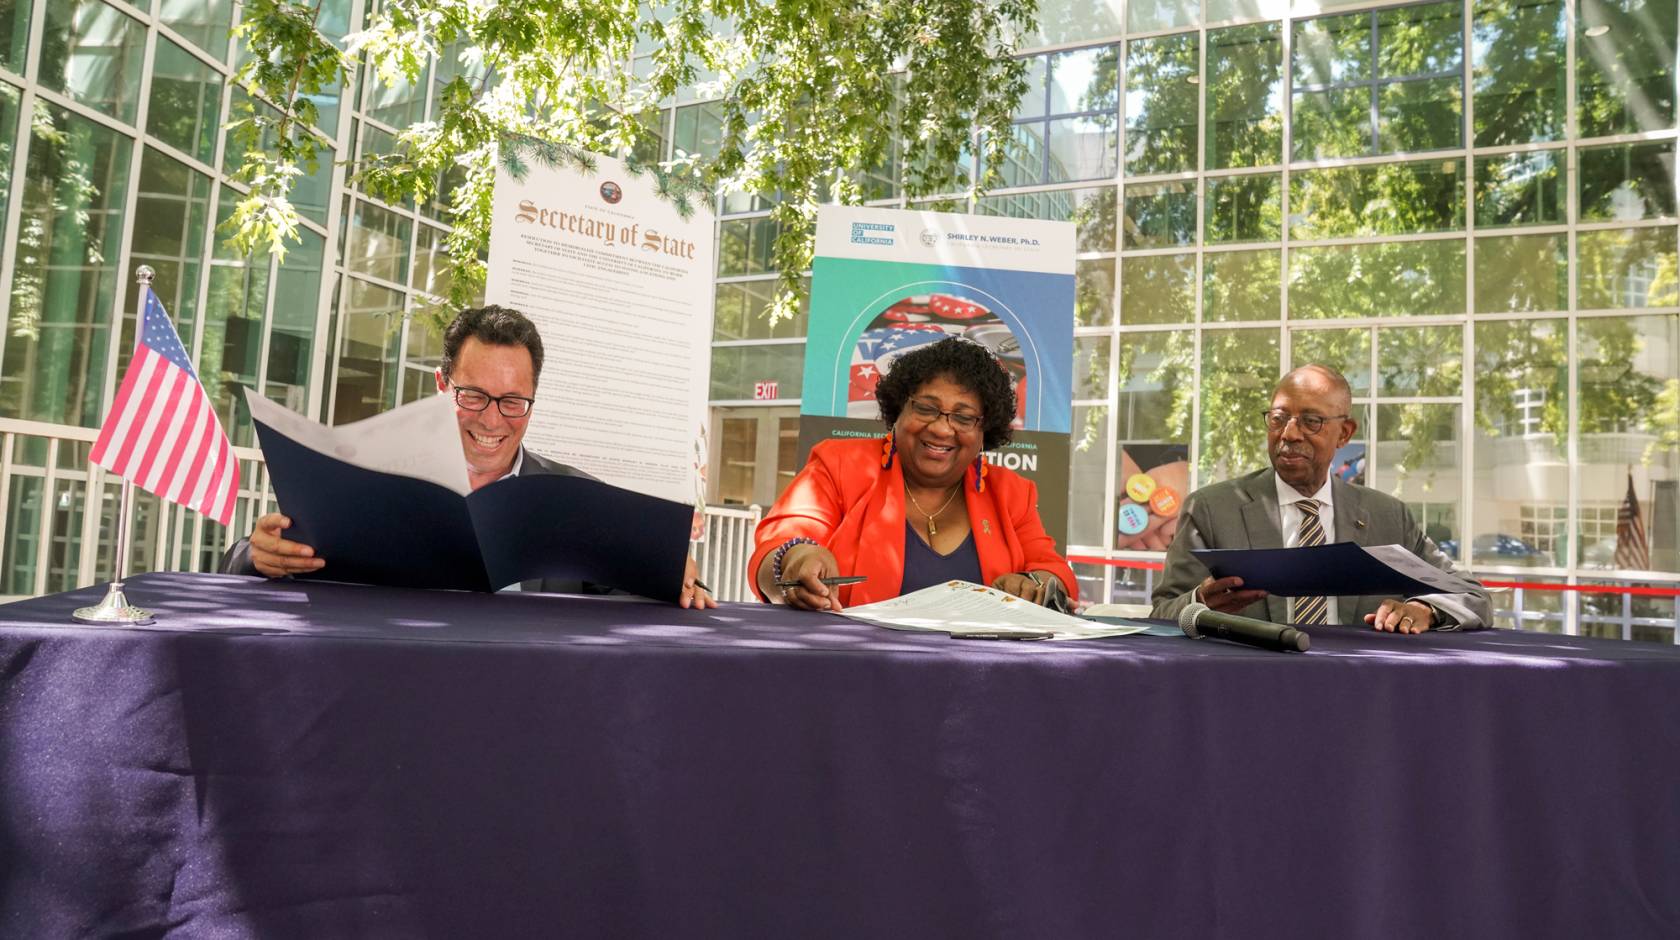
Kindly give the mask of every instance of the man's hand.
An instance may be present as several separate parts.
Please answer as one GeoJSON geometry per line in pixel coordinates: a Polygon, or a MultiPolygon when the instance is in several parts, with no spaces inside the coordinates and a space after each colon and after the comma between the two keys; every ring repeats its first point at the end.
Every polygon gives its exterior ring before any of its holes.
{"type": "Polygon", "coordinates": [[[1047,581],[1041,585],[1024,573],[1007,573],[994,580],[991,587],[1040,605],[1044,604],[1050,589],[1047,581]]]}
{"type": "Polygon", "coordinates": [[[266,577],[277,578],[320,570],[325,564],[324,560],[315,557],[311,546],[285,539],[280,534],[293,523],[289,518],[279,513],[269,513],[258,519],[249,538],[252,562],[257,571],[266,577]]]}
{"type": "Polygon", "coordinates": [[[1403,601],[1393,598],[1384,600],[1376,613],[1365,615],[1365,621],[1378,631],[1406,633],[1422,633],[1432,628],[1434,621],[1434,610],[1420,601],[1403,601]]]}
{"type": "Polygon", "coordinates": [[[697,584],[698,574],[696,562],[692,557],[686,559],[683,585],[678,605],[684,608],[704,609],[718,607],[717,602],[707,590],[697,584]]]}
{"type": "Polygon", "coordinates": [[[1237,613],[1252,604],[1267,598],[1267,592],[1259,589],[1241,590],[1242,578],[1234,576],[1218,579],[1209,576],[1203,580],[1194,593],[1194,597],[1211,609],[1226,613],[1237,613]]]}
{"type": "Polygon", "coordinates": [[[838,597],[838,590],[822,583],[821,578],[839,576],[839,564],[831,551],[819,545],[799,544],[788,550],[782,561],[782,580],[800,582],[797,586],[779,589],[781,599],[785,605],[799,609],[839,611],[843,609],[838,597]]]}

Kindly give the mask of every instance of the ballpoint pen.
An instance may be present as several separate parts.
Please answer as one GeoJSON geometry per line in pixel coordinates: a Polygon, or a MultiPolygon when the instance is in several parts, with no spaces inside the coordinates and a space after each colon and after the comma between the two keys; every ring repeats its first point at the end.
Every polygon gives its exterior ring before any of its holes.
{"type": "Polygon", "coordinates": [[[958,632],[950,634],[954,639],[1016,640],[1054,639],[1054,632],[1049,630],[1014,629],[991,632],[978,631],[974,632],[958,632]]]}
{"type": "MultiPolygon", "coordinates": [[[[846,576],[819,578],[821,583],[828,586],[839,586],[860,583],[867,580],[867,576],[846,576]]],[[[799,586],[805,583],[799,580],[784,580],[775,582],[777,587],[790,588],[799,586]]]]}

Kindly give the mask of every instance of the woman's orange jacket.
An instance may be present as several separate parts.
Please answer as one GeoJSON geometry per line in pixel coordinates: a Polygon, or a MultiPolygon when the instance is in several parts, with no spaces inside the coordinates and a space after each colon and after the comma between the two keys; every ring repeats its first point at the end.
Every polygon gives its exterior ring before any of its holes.
{"type": "MultiPolygon", "coordinates": [[[[806,465],[757,528],[747,579],[757,593],[756,575],[764,558],[792,536],[813,538],[836,555],[842,575],[867,575],[868,581],[840,588],[842,605],[850,606],[898,597],[902,585],[906,532],[904,484],[900,460],[895,459],[891,468],[883,470],[881,438],[829,440],[815,446],[806,465]]],[[[1036,484],[1002,467],[988,466],[983,492],[975,493],[973,466],[966,470],[962,488],[985,584],[1004,574],[1032,569],[1053,571],[1062,582],[1070,598],[1077,598],[1077,582],[1066,560],[1058,554],[1038,515],[1036,484]]]]}

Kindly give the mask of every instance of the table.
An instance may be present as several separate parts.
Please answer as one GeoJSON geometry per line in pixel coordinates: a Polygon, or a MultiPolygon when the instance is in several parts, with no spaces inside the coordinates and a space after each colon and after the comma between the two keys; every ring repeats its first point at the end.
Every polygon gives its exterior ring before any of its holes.
{"type": "Polygon", "coordinates": [[[1317,629],[1308,655],[1273,654],[1210,640],[1141,636],[1082,643],[963,641],[893,632],[836,617],[746,605],[691,612],[620,597],[490,596],[185,574],[148,574],[129,581],[129,600],[159,611],[156,627],[118,630],[72,626],[67,614],[101,595],[99,587],[0,607],[0,935],[8,937],[1182,937],[1677,936],[1680,927],[1680,649],[1507,631],[1402,637],[1346,628],[1317,629]]]}

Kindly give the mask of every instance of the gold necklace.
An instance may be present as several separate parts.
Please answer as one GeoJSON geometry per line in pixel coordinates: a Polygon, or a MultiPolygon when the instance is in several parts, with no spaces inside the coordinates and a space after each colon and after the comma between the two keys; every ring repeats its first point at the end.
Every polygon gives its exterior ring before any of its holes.
{"type": "Polygon", "coordinates": [[[950,494],[944,503],[934,513],[930,514],[916,501],[907,484],[905,488],[905,493],[914,507],[926,517],[929,536],[930,540],[937,535],[937,528],[935,522],[935,518],[943,513],[954,500],[961,487],[960,482],[954,485],[950,494]]]}

